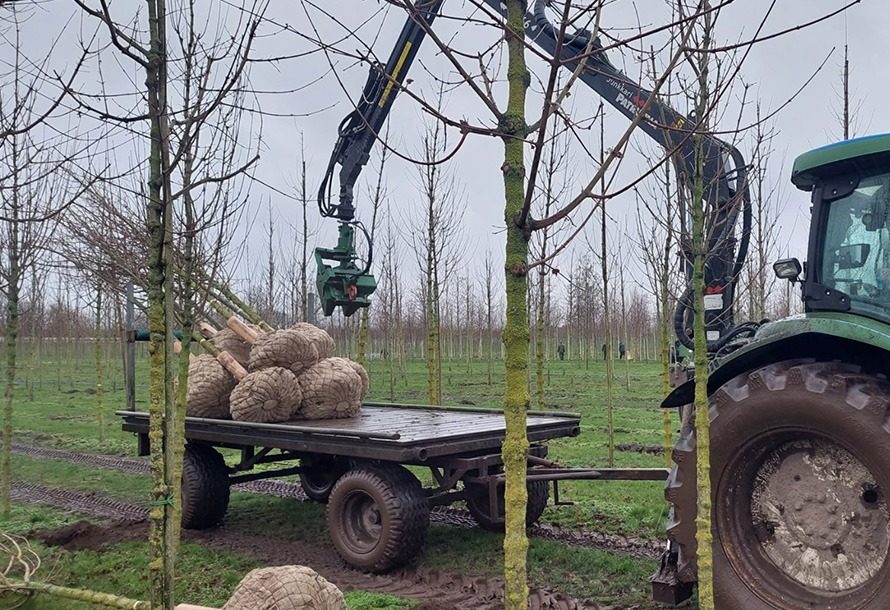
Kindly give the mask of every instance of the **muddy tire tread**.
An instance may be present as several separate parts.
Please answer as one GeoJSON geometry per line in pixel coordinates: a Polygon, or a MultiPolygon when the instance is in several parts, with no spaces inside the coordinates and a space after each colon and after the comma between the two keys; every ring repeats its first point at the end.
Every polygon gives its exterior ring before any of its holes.
{"type": "Polygon", "coordinates": [[[188,443],[185,450],[183,466],[183,496],[188,495],[188,503],[183,497],[181,522],[183,528],[201,530],[218,525],[222,520],[227,510],[230,497],[230,487],[228,479],[228,469],[221,454],[208,445],[188,443]]]}
{"type": "MultiPolygon", "coordinates": [[[[825,396],[835,396],[838,404],[850,409],[850,414],[869,424],[890,434],[890,384],[883,376],[863,373],[860,366],[841,362],[816,362],[812,360],[790,360],[773,364],[739,375],[711,394],[709,408],[713,442],[714,438],[713,427],[723,414],[736,407],[754,391],[781,392],[806,392],[824,400],[825,396]]],[[[694,415],[683,422],[680,436],[672,452],[673,466],[665,485],[665,498],[670,505],[667,534],[678,554],[678,578],[684,582],[694,582],[696,578],[696,543],[695,539],[696,493],[696,444],[694,430],[694,415]]],[[[759,599],[757,608],[770,608],[774,607],[759,599]]],[[[715,571],[715,583],[719,585],[726,581],[715,571]]],[[[866,604],[862,609],[874,607],[866,604]]],[[[712,477],[717,475],[712,468],[712,477]]]]}
{"type": "Polygon", "coordinates": [[[401,466],[390,464],[364,464],[350,470],[340,477],[333,488],[328,502],[327,517],[329,532],[339,553],[349,564],[376,573],[383,573],[403,565],[412,559],[422,548],[429,524],[429,506],[420,481],[409,471],[401,466]],[[338,541],[338,526],[340,506],[346,493],[357,485],[364,485],[374,490],[380,497],[379,507],[390,516],[389,530],[386,534],[383,548],[375,551],[366,561],[357,562],[344,551],[338,541]]]}

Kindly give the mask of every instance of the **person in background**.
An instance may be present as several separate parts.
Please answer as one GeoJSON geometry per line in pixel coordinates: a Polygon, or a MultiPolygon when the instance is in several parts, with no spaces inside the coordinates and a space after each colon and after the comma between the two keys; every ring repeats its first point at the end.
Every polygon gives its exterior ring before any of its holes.
{"type": "Polygon", "coordinates": [[[626,352],[625,345],[623,341],[619,341],[619,359],[623,360],[625,357],[626,352]]]}

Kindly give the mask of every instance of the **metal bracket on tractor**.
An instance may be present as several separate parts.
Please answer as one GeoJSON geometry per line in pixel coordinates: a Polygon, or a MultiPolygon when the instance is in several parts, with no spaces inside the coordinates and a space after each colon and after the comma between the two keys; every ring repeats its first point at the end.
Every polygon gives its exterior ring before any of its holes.
{"type": "Polygon", "coordinates": [[[340,222],[338,241],[335,248],[316,248],[315,253],[317,268],[317,288],[322,301],[324,316],[330,316],[336,307],[341,307],[345,316],[349,316],[359,309],[370,305],[369,296],[376,290],[377,284],[374,276],[356,265],[357,256],[354,245],[354,229],[352,223],[340,222]],[[329,265],[325,261],[337,262],[336,266],[329,265]]]}
{"type": "Polygon", "coordinates": [[[660,559],[658,571],[650,579],[653,601],[663,604],[676,605],[691,597],[693,593],[694,583],[680,581],[678,576],[676,552],[666,548],[660,559]]]}

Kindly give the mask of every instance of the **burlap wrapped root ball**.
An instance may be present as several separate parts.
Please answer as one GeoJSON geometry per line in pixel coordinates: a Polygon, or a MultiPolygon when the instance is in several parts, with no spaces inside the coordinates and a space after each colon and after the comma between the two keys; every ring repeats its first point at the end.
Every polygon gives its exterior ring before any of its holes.
{"type": "Polygon", "coordinates": [[[244,367],[248,367],[250,356],[251,346],[233,330],[226,328],[221,330],[211,338],[211,343],[219,350],[228,352],[236,361],[244,367]]]}
{"type": "Polygon", "coordinates": [[[300,416],[309,419],[347,418],[355,416],[361,407],[363,390],[363,381],[350,362],[343,358],[334,357],[321,360],[302,374],[299,378],[303,399],[300,416]]]}
{"type": "Polygon", "coordinates": [[[283,422],[292,419],[300,408],[302,398],[301,387],[295,374],[288,369],[281,367],[273,367],[249,373],[239,382],[230,395],[230,410],[233,420],[266,423],[283,422]]]}
{"type": "Polygon", "coordinates": [[[315,343],[303,332],[291,329],[276,330],[261,334],[257,339],[251,349],[250,354],[249,371],[256,371],[271,367],[282,367],[290,370],[297,376],[318,362],[319,358],[315,343]]]}
{"type": "Polygon", "coordinates": [[[345,602],[342,594],[337,587],[309,568],[301,566],[280,566],[252,570],[241,581],[222,610],[346,610],[345,602]]]}
{"type": "Polygon", "coordinates": [[[325,330],[309,323],[301,322],[292,326],[290,330],[296,330],[309,337],[317,349],[319,359],[323,359],[333,357],[335,353],[335,344],[333,339],[325,330]]]}
{"type": "Polygon", "coordinates": [[[188,416],[208,418],[226,419],[230,418],[230,394],[236,386],[237,381],[217,360],[214,356],[206,354],[191,357],[189,364],[189,373],[187,393],[187,405],[186,412],[188,416]]]}
{"type": "Polygon", "coordinates": [[[360,377],[362,383],[361,402],[364,402],[368,394],[370,382],[368,373],[364,366],[357,362],[348,359],[344,359],[360,377]]]}

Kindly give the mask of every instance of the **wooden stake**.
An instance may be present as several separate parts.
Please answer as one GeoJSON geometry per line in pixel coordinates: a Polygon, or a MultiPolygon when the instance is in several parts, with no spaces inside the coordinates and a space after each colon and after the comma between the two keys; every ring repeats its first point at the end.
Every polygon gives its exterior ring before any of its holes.
{"type": "Polygon", "coordinates": [[[232,316],[227,319],[227,326],[236,333],[249,344],[253,344],[258,339],[259,333],[245,324],[244,321],[236,316],[232,316]]]}

